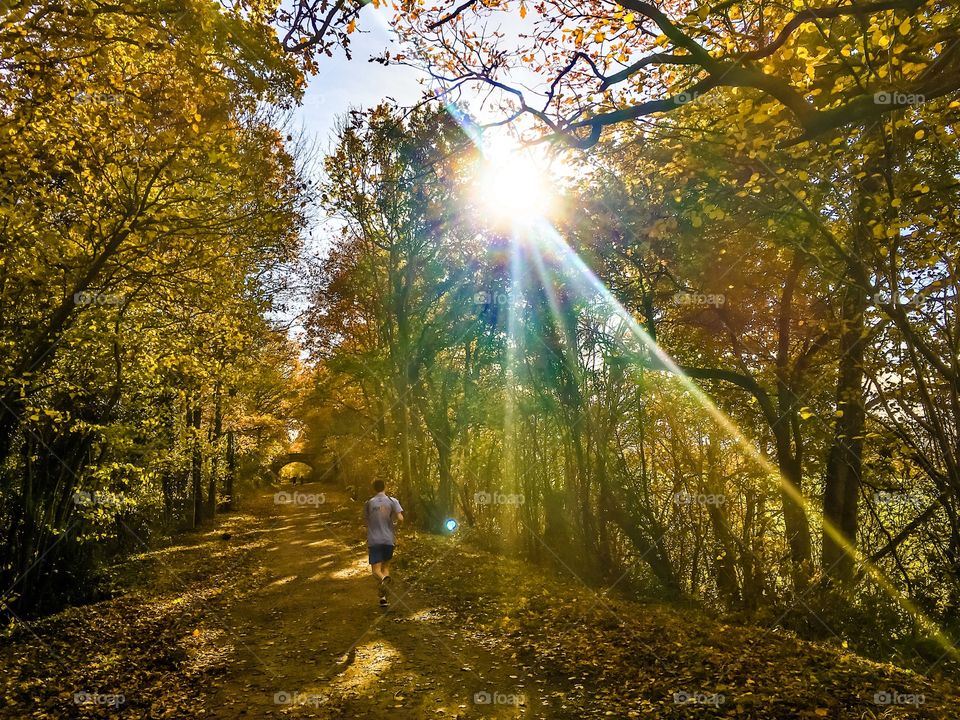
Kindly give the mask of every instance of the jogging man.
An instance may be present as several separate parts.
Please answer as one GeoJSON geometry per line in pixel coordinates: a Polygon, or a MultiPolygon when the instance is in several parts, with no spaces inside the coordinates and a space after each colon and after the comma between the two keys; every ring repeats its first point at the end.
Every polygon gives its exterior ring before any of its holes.
{"type": "Polygon", "coordinates": [[[364,506],[364,519],[367,526],[368,557],[373,575],[378,582],[380,603],[383,608],[388,605],[386,594],[390,579],[389,563],[392,558],[396,542],[393,524],[403,522],[403,510],[397,499],[385,495],[385,481],[377,479],[373,483],[373,488],[376,493],[364,506]]]}

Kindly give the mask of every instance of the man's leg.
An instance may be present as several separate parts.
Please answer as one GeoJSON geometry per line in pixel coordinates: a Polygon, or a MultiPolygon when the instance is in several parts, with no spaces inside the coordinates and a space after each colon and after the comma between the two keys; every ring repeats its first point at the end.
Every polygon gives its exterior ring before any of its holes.
{"type": "Polygon", "coordinates": [[[387,562],[382,562],[377,564],[378,568],[378,594],[380,605],[385,607],[387,604],[387,594],[386,587],[389,580],[389,570],[387,562]]]}
{"type": "Polygon", "coordinates": [[[378,584],[380,605],[386,607],[387,603],[386,594],[386,586],[389,582],[389,562],[392,556],[393,546],[387,545],[371,545],[368,550],[368,557],[370,564],[372,573],[378,584]]]}
{"type": "Polygon", "coordinates": [[[387,588],[391,581],[389,567],[389,559],[380,564],[381,571],[381,577],[379,583],[379,599],[381,607],[386,607],[388,603],[387,596],[387,588]]]}
{"type": "Polygon", "coordinates": [[[382,606],[387,603],[387,589],[391,582],[390,571],[390,562],[393,556],[394,546],[388,545],[383,548],[383,561],[381,565],[380,600],[382,606]]]}

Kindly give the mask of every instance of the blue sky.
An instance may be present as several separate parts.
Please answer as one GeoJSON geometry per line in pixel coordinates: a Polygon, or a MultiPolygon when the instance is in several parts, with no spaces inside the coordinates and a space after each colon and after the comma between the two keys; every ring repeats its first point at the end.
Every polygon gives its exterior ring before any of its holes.
{"type": "Polygon", "coordinates": [[[354,107],[368,107],[376,105],[386,96],[392,97],[401,105],[413,104],[421,98],[423,90],[418,83],[421,74],[407,66],[395,65],[385,66],[367,61],[370,57],[380,55],[386,49],[396,52],[397,46],[382,14],[369,7],[365,11],[364,33],[359,30],[351,35],[353,59],[348,61],[340,51],[331,58],[318,58],[319,73],[309,79],[302,105],[294,113],[295,125],[302,128],[305,134],[315,142],[318,150],[323,151],[328,148],[335,119],[354,107]]]}
{"type": "MultiPolygon", "coordinates": [[[[375,106],[389,95],[401,105],[412,105],[421,99],[423,90],[418,81],[422,74],[407,66],[393,65],[385,66],[367,61],[371,57],[381,55],[386,48],[396,53],[397,44],[383,19],[369,6],[363,33],[359,30],[351,35],[353,59],[348,61],[342,52],[318,59],[319,73],[307,79],[307,88],[301,105],[293,111],[292,128],[301,131],[308,146],[313,146],[316,156],[306,169],[311,174],[319,172],[321,159],[333,142],[333,130],[337,119],[351,109],[375,106]]],[[[339,222],[327,217],[317,208],[318,214],[305,240],[304,255],[316,257],[325,253],[330,232],[339,226],[339,222]]],[[[291,331],[294,336],[303,331],[297,316],[306,309],[308,300],[306,288],[302,288],[287,299],[288,307],[275,315],[283,324],[292,324],[291,331]]]]}

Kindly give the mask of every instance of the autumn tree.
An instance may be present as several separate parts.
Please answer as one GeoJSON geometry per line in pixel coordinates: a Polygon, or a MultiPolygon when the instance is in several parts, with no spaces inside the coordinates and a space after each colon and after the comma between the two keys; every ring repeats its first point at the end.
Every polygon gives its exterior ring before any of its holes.
{"type": "Polygon", "coordinates": [[[4,602],[35,613],[39,596],[58,603],[60,590],[90,590],[81,573],[89,569],[91,535],[125,536],[136,544],[157,518],[180,519],[190,496],[201,519],[213,487],[187,489],[182,482],[190,462],[199,480],[210,476],[210,443],[203,430],[216,414],[216,395],[237,358],[269,331],[256,319],[272,304],[264,273],[296,256],[301,224],[301,180],[274,121],[261,113],[266,104],[290,104],[298,95],[301,77],[295,62],[280,52],[263,17],[249,7],[226,10],[212,3],[99,5],[13,3],[0,16],[2,56],[0,154],[2,173],[0,239],[0,459],[2,482],[3,580],[13,591],[4,602]]]}

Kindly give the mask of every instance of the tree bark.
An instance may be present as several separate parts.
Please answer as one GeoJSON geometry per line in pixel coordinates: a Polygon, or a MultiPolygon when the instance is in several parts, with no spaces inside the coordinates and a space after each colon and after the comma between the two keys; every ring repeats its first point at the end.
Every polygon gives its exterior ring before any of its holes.
{"type": "Polygon", "coordinates": [[[859,285],[852,283],[845,288],[842,309],[842,329],[836,400],[837,416],[835,424],[833,441],[828,453],[823,500],[823,516],[842,537],[837,539],[825,526],[823,534],[822,567],[826,576],[842,584],[850,584],[854,571],[854,559],[848,547],[855,548],[858,525],[858,500],[861,486],[863,437],[865,422],[863,382],[863,361],[866,342],[863,317],[866,303],[866,293],[859,285]]]}
{"type": "Polygon", "coordinates": [[[225,491],[226,495],[226,510],[234,510],[234,485],[236,473],[236,448],[235,433],[232,429],[227,432],[227,443],[226,456],[227,470],[225,479],[226,483],[225,491]]]}
{"type": "Polygon", "coordinates": [[[194,501],[193,507],[192,527],[197,528],[203,519],[202,458],[202,453],[200,432],[201,422],[201,408],[199,398],[195,395],[189,400],[188,410],[189,424],[192,440],[191,475],[193,497],[194,501]]]}

